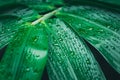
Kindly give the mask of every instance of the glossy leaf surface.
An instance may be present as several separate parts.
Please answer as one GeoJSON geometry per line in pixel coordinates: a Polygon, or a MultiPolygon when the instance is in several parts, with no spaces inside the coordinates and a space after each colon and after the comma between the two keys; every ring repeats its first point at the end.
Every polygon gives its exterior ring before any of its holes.
{"type": "Polygon", "coordinates": [[[35,11],[31,9],[26,7],[27,6],[17,6],[13,5],[13,6],[9,8],[5,8],[3,11],[1,7],[0,11],[1,9],[0,14],[1,14],[0,17],[1,18],[0,21],[0,49],[2,48],[9,43],[12,38],[17,31],[21,26],[23,24],[29,21],[33,21],[33,20],[38,18],[39,17],[41,16],[35,11]]]}
{"type": "Polygon", "coordinates": [[[19,22],[19,18],[18,17],[10,16],[1,16],[0,19],[0,49],[4,47],[4,46],[8,44],[13,37],[14,35],[18,30],[21,26],[19,25],[23,23],[19,22]]]}
{"type": "Polygon", "coordinates": [[[58,16],[60,17],[74,29],[77,33],[88,41],[97,49],[98,49],[105,58],[112,66],[114,69],[120,73],[120,59],[119,61],[120,55],[120,49],[119,51],[120,45],[120,38],[119,34],[120,27],[119,29],[120,21],[120,17],[119,13],[112,13],[111,11],[107,11],[103,9],[104,10],[97,10],[100,8],[95,8],[86,6],[78,7],[72,6],[74,7],[67,8],[64,10],[62,11],[67,13],[64,13],[59,13],[58,16]],[[66,12],[70,12],[68,13],[66,12]],[[70,10],[67,10],[68,9],[70,10]],[[77,24],[79,25],[76,25],[77,24]]]}
{"type": "MultiPolygon", "coordinates": [[[[0,47],[1,51],[4,46],[8,45],[7,49],[6,49],[5,53],[2,53],[2,58],[0,62],[0,80],[38,80],[42,77],[42,73],[44,68],[47,60],[47,70],[50,80],[106,80],[109,76],[107,78],[105,70],[109,73],[109,69],[104,70],[104,69],[101,63],[97,62],[93,54],[96,55],[89,45],[85,44],[88,42],[97,50],[101,53],[104,59],[109,63],[108,66],[113,67],[119,76],[120,70],[120,16],[120,12],[119,3],[114,0],[105,1],[101,0],[43,0],[6,0],[4,1],[0,1],[0,47]],[[48,61],[47,59],[48,56],[48,61]]],[[[115,75],[110,75],[111,77],[115,75]]]]}
{"type": "Polygon", "coordinates": [[[22,25],[26,27],[19,30],[19,31],[13,39],[11,43],[9,44],[7,49],[0,63],[0,79],[3,80],[39,80],[42,75],[42,72],[46,63],[47,55],[48,44],[47,43],[47,34],[46,34],[44,26],[41,25],[37,26],[30,26],[30,24],[26,24],[28,25],[22,25]]]}
{"type": "Polygon", "coordinates": [[[54,19],[56,20],[51,20],[51,22],[49,24],[50,27],[49,27],[52,31],[50,35],[49,42],[49,50],[48,55],[49,53],[48,68],[49,76],[50,80],[85,80],[95,80],[97,79],[102,80],[106,80],[98,64],[94,58],[91,52],[87,46],[86,45],[84,41],[77,35],[74,32],[68,25],[65,25],[65,23],[58,19],[54,19]]]}
{"type": "Polygon", "coordinates": [[[15,17],[18,17],[21,18],[25,23],[26,21],[32,21],[40,17],[40,15],[35,10],[32,10],[31,8],[28,8],[27,6],[18,4],[18,5],[8,5],[7,8],[4,7],[0,9],[1,10],[0,13],[1,13],[1,16],[15,16],[15,17]],[[5,9],[4,8],[5,8],[5,9]],[[3,10],[4,9],[4,10],[3,10]]]}

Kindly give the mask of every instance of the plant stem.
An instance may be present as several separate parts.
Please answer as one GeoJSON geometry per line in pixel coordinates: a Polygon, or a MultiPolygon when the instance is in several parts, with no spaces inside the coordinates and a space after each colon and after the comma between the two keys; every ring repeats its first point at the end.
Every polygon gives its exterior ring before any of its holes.
{"type": "Polygon", "coordinates": [[[35,25],[42,21],[43,21],[51,17],[57,12],[62,9],[60,8],[57,9],[44,15],[40,18],[36,20],[33,22],[32,21],[32,25],[35,25]]]}

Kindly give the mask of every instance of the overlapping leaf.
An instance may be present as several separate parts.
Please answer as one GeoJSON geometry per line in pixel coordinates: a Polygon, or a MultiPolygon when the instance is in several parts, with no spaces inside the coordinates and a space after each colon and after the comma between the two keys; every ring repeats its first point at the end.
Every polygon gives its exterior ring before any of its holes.
{"type": "Polygon", "coordinates": [[[0,10],[1,15],[0,16],[6,16],[6,15],[19,17],[20,18],[25,22],[28,21],[32,21],[41,16],[36,12],[36,11],[29,8],[27,6],[21,5],[17,4],[19,5],[8,5],[7,8],[3,7],[0,9],[1,11],[0,10]],[[5,8],[5,9],[4,10],[4,8],[5,8]]]}
{"type": "Polygon", "coordinates": [[[25,25],[22,25],[26,27],[19,30],[15,37],[14,37],[12,41],[9,45],[1,61],[0,66],[0,79],[3,80],[39,80],[42,75],[42,72],[44,68],[46,62],[47,56],[47,52],[48,46],[47,41],[48,43],[47,36],[47,35],[45,31],[45,27],[41,25],[37,26],[32,26],[29,24],[25,25]]]}
{"type": "Polygon", "coordinates": [[[12,38],[17,31],[19,27],[20,29],[21,25],[20,27],[21,23],[19,22],[19,18],[18,17],[10,16],[1,16],[0,19],[0,50],[2,48],[9,43],[12,38]]]}
{"type": "Polygon", "coordinates": [[[47,65],[47,68],[50,80],[97,80],[95,79],[102,80],[106,80],[102,71],[100,67],[90,50],[82,38],[83,38],[93,45],[97,49],[98,49],[111,66],[120,74],[120,52],[119,48],[120,42],[120,9],[113,5],[113,4],[117,4],[116,1],[111,0],[110,1],[92,0],[93,2],[90,0],[69,0],[69,2],[66,0],[12,0],[6,1],[0,1],[1,2],[0,6],[5,6],[0,8],[0,49],[6,45],[11,41],[8,47],[1,60],[0,65],[0,80],[38,80],[42,76],[42,72],[46,63],[48,47],[48,38],[49,40],[49,57],[47,65]],[[47,21],[43,24],[38,23],[49,18],[54,18],[47,21]],[[60,6],[69,6],[67,7],[61,7],[64,9],[59,12],[58,11],[62,8],[57,9],[60,6]],[[36,26],[32,26],[32,21],[36,20],[35,22],[36,26]],[[47,37],[46,29],[49,34],[49,37],[47,37]],[[111,1],[114,1],[110,4],[107,4],[111,1]],[[74,4],[76,6],[70,6],[74,4]],[[50,12],[55,9],[57,10],[50,12]],[[99,5],[98,1],[101,3],[99,5]],[[58,12],[56,15],[54,13],[58,12]],[[5,7],[6,4],[6,9],[5,7]],[[60,19],[57,18],[62,18],[60,19]]]}
{"type": "Polygon", "coordinates": [[[1,13],[0,18],[1,18],[0,21],[0,49],[2,48],[9,43],[12,38],[19,28],[22,27],[21,25],[29,21],[29,22],[34,20],[35,19],[36,19],[41,16],[35,11],[31,9],[26,7],[27,6],[12,6],[12,7],[4,9],[4,11],[2,11],[2,7],[0,13],[1,13]]]}
{"type": "Polygon", "coordinates": [[[66,9],[62,11],[65,12],[70,12],[68,13],[59,13],[58,16],[60,17],[66,22],[81,36],[90,42],[93,46],[97,48],[105,58],[111,65],[116,71],[120,73],[120,59],[119,61],[120,55],[120,38],[119,33],[120,27],[120,14],[118,13],[114,13],[110,11],[104,10],[105,9],[101,10],[100,8],[96,8],[88,6],[82,6],[78,7],[72,6],[74,7],[64,8],[66,9]],[[70,13],[72,14],[69,14],[70,13]]]}
{"type": "Polygon", "coordinates": [[[48,64],[47,69],[48,67],[49,76],[50,80],[95,80],[97,79],[102,80],[106,80],[98,64],[94,58],[91,52],[87,46],[86,45],[84,41],[77,35],[75,33],[68,25],[65,25],[65,23],[58,19],[54,19],[56,20],[51,20],[48,27],[52,30],[51,35],[50,33],[49,44],[49,53],[48,51],[49,57],[48,64]]]}

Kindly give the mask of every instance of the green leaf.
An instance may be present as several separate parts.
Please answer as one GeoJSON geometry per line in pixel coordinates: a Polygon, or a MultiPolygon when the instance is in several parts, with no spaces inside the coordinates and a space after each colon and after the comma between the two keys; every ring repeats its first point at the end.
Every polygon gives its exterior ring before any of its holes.
{"type": "Polygon", "coordinates": [[[18,17],[10,16],[1,16],[0,19],[0,49],[4,47],[4,46],[8,44],[13,37],[14,35],[18,30],[21,26],[20,27],[21,22],[19,22],[19,18],[18,17]]]}
{"type": "Polygon", "coordinates": [[[16,35],[13,39],[11,43],[9,44],[7,49],[0,63],[0,79],[3,80],[39,80],[41,78],[44,67],[46,63],[47,55],[48,44],[47,37],[47,32],[46,34],[45,28],[42,24],[34,26],[29,25],[31,24],[22,25],[25,27],[20,29],[19,30],[16,35]]]}
{"type": "Polygon", "coordinates": [[[65,8],[67,10],[63,10],[60,14],[59,12],[57,16],[60,17],[73,28],[72,29],[77,32],[79,36],[83,37],[85,39],[90,43],[97,49],[100,51],[103,56],[114,69],[119,73],[120,73],[120,45],[119,47],[120,41],[120,35],[119,37],[120,31],[120,14],[116,12],[113,12],[108,10],[97,8],[92,7],[88,6],[82,6],[78,7],[72,6],[73,7],[65,8]]]}
{"type": "Polygon", "coordinates": [[[47,22],[48,28],[51,32],[49,36],[49,50],[48,54],[49,60],[48,58],[48,63],[47,67],[50,80],[89,80],[87,79],[94,80],[98,79],[101,80],[106,80],[98,64],[93,56],[93,55],[90,50],[87,46],[85,42],[84,42],[82,38],[81,38],[77,35],[76,34],[71,28],[62,21],[58,19],[50,20],[52,21],[47,22]],[[95,75],[97,76],[92,76],[95,75]]]}
{"type": "Polygon", "coordinates": [[[108,1],[94,0],[38,0],[7,0],[3,1],[0,1],[0,39],[0,49],[4,47],[4,46],[8,44],[8,46],[0,62],[0,80],[38,80],[41,78],[44,67],[46,63],[47,57],[47,50],[49,58],[48,60],[47,67],[48,73],[50,80],[106,80],[105,76],[96,60],[91,51],[88,47],[84,41],[85,40],[94,46],[103,56],[108,62],[119,74],[120,72],[120,52],[119,48],[120,40],[120,14],[119,3],[117,6],[117,2],[112,0],[108,1]],[[47,31],[49,35],[47,38],[47,31]],[[49,39],[49,44],[47,43],[49,39]],[[112,4],[110,1],[113,1],[112,4]],[[63,10],[60,9],[63,8],[63,10]]]}
{"type": "Polygon", "coordinates": [[[27,22],[28,21],[32,21],[38,18],[39,17],[41,16],[35,11],[27,7],[22,5],[23,6],[17,5],[12,5],[10,6],[11,5],[7,6],[8,7],[4,9],[4,7],[0,8],[2,9],[0,10],[5,9],[1,12],[0,13],[1,13],[0,18],[1,18],[0,21],[0,49],[2,48],[9,43],[14,35],[21,26],[22,24],[27,22]]]}
{"type": "Polygon", "coordinates": [[[32,10],[33,9],[26,7],[28,6],[17,4],[18,5],[12,4],[14,5],[8,5],[7,8],[3,7],[0,9],[2,12],[1,11],[1,16],[14,16],[18,17],[22,19],[22,21],[26,22],[27,21],[32,21],[40,17],[40,15],[36,12],[38,11],[32,10]],[[3,11],[3,9],[4,9],[4,10],[3,11]]]}

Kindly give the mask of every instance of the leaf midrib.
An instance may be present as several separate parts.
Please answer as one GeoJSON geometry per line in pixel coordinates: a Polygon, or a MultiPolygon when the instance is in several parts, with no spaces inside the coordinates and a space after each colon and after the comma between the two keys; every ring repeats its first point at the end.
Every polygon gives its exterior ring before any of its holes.
{"type": "Polygon", "coordinates": [[[38,19],[32,22],[31,24],[34,25],[38,24],[40,22],[50,18],[51,17],[57,12],[62,9],[60,8],[57,9],[44,15],[38,19]]]}

